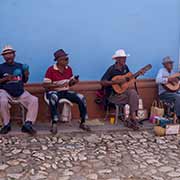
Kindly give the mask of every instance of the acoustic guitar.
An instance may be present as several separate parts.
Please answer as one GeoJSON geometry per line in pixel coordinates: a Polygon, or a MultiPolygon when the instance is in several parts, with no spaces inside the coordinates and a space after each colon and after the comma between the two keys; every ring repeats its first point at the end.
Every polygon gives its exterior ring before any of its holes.
{"type": "Polygon", "coordinates": [[[175,81],[166,83],[167,84],[162,84],[163,87],[167,90],[171,92],[175,92],[179,90],[180,86],[178,77],[179,79],[180,77],[180,73],[178,73],[180,72],[176,73],[168,77],[169,78],[175,78],[175,81]]]}
{"type": "Polygon", "coordinates": [[[131,85],[135,83],[137,77],[144,74],[146,72],[152,68],[152,66],[153,65],[149,64],[147,65],[134,74],[130,73],[130,72],[124,75],[118,75],[113,77],[111,81],[112,81],[112,86],[114,90],[117,94],[120,94],[126,91],[131,85]]]}

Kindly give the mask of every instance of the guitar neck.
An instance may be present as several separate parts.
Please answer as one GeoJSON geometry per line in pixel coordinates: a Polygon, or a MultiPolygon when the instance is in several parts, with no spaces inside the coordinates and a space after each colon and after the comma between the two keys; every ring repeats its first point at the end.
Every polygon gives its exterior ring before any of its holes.
{"type": "Polygon", "coordinates": [[[153,65],[149,64],[134,74],[133,75],[133,76],[135,79],[139,76],[145,73],[147,71],[153,67],[151,66],[153,65]],[[142,73],[143,71],[144,73],[142,73]]]}
{"type": "Polygon", "coordinates": [[[174,74],[168,77],[172,78],[176,78],[180,77],[180,73],[179,72],[174,74]]]}
{"type": "Polygon", "coordinates": [[[139,71],[137,72],[131,76],[136,79],[136,78],[142,74],[140,72],[142,71],[139,71]]]}

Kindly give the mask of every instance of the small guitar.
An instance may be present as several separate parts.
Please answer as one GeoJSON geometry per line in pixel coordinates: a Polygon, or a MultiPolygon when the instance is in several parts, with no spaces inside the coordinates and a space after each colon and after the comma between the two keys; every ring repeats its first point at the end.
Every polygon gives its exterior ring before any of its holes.
{"type": "Polygon", "coordinates": [[[163,87],[167,90],[171,92],[175,92],[179,90],[180,86],[178,77],[179,78],[180,77],[180,73],[176,73],[172,75],[167,78],[175,78],[175,81],[166,83],[167,84],[162,84],[163,87]]]}
{"type": "Polygon", "coordinates": [[[79,79],[79,75],[75,76],[74,77],[74,78],[68,81],[66,80],[62,80],[61,82],[51,83],[43,83],[43,87],[46,89],[54,90],[62,88],[62,91],[64,89],[65,90],[69,89],[69,87],[73,86],[77,83],[79,79]]]}
{"type": "Polygon", "coordinates": [[[117,94],[120,94],[124,92],[134,83],[135,83],[137,77],[144,74],[146,72],[152,68],[152,66],[153,65],[149,64],[147,65],[134,74],[130,73],[130,72],[124,75],[118,75],[113,77],[111,81],[112,82],[112,86],[114,90],[117,94]]]}

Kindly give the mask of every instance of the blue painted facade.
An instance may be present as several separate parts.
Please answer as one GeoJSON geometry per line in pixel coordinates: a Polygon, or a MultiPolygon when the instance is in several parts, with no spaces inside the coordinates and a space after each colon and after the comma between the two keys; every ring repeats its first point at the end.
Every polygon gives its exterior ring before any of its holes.
{"type": "MultiPolygon", "coordinates": [[[[145,77],[154,78],[161,65],[161,60],[164,56],[169,55],[173,58],[177,68],[180,39],[180,0],[117,0],[31,0],[27,1],[23,0],[0,0],[0,45],[1,49],[5,44],[11,44],[17,51],[17,61],[23,62],[30,65],[31,77],[30,82],[38,82],[42,81],[45,71],[49,65],[53,64],[53,53],[57,48],[62,48],[70,54],[70,63],[74,70],[74,74],[79,74],[82,80],[94,80],[99,79],[108,66],[113,63],[111,57],[118,48],[123,48],[132,55],[128,58],[127,63],[133,73],[148,63],[152,63],[153,69],[147,73],[145,77]]],[[[1,62],[4,59],[0,58],[1,62]]]]}

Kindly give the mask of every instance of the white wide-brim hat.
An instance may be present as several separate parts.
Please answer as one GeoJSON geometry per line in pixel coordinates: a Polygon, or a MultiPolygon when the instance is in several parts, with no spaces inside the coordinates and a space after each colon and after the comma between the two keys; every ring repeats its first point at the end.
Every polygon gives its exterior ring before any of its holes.
{"type": "Polygon", "coordinates": [[[119,49],[119,51],[118,49],[112,57],[112,59],[115,59],[119,57],[129,57],[130,55],[131,54],[126,54],[125,50],[121,49],[119,49]]]}

